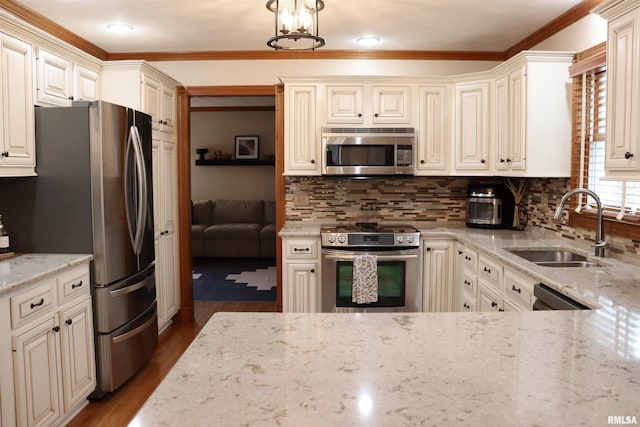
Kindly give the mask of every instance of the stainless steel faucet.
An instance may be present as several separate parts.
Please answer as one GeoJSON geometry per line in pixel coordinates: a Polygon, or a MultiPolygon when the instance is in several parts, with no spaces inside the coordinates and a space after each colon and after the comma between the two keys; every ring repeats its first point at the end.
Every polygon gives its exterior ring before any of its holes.
{"type": "Polygon", "coordinates": [[[555,211],[554,218],[556,222],[560,221],[562,217],[564,207],[569,198],[574,195],[580,193],[589,195],[595,200],[597,207],[597,220],[595,242],[593,246],[595,249],[595,256],[600,257],[605,257],[605,248],[607,243],[604,239],[603,216],[603,211],[600,199],[595,192],[584,188],[577,188],[567,192],[562,198],[558,206],[555,211]]]}

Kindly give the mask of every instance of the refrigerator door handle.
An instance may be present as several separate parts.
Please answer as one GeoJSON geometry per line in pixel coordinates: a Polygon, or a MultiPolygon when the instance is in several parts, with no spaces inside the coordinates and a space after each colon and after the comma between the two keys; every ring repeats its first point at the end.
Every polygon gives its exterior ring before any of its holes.
{"type": "Polygon", "coordinates": [[[142,143],[138,129],[135,125],[132,126],[130,131],[133,136],[133,144],[135,156],[137,172],[138,198],[138,204],[135,239],[134,240],[134,251],[138,256],[141,252],[143,243],[144,231],[146,223],[147,211],[147,193],[146,168],[144,162],[144,158],[142,150],[142,143]]]}
{"type": "Polygon", "coordinates": [[[139,256],[142,247],[146,213],[146,201],[147,195],[146,170],[144,164],[141,145],[141,141],[138,130],[136,126],[131,126],[129,132],[126,148],[125,161],[125,177],[131,176],[130,167],[130,161],[132,153],[135,164],[135,175],[137,191],[136,198],[136,208],[137,216],[134,221],[131,213],[132,209],[129,185],[125,185],[126,214],[130,239],[134,253],[139,256]]]}

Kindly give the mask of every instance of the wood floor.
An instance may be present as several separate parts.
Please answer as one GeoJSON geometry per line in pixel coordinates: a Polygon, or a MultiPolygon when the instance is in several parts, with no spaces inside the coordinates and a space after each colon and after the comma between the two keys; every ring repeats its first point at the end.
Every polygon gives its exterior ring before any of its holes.
{"type": "Polygon", "coordinates": [[[92,402],[76,416],[68,426],[87,426],[114,427],[127,426],[134,417],[139,409],[171,368],[179,358],[207,321],[216,312],[277,312],[276,302],[217,302],[195,301],[194,306],[195,323],[174,323],[160,335],[159,345],[150,363],[135,376],[111,396],[92,402]]]}

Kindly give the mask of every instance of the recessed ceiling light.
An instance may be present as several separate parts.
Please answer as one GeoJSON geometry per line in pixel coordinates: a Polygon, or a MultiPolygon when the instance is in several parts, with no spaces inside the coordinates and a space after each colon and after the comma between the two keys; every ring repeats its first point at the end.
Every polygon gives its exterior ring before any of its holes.
{"type": "Polygon", "coordinates": [[[372,46],[377,44],[381,42],[380,38],[379,38],[375,36],[364,36],[357,39],[356,38],[356,42],[364,46],[372,46]]]}
{"type": "Polygon", "coordinates": [[[134,27],[130,25],[119,23],[114,23],[116,24],[111,24],[107,25],[107,29],[113,32],[120,34],[125,34],[133,31],[134,27]]]}

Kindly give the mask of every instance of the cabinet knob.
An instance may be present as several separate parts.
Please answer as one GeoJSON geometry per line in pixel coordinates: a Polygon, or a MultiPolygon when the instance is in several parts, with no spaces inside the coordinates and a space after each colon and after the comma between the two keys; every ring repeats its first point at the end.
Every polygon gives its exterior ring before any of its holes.
{"type": "Polygon", "coordinates": [[[493,301],[492,301],[491,305],[492,307],[496,307],[498,305],[497,302],[493,301]]]}
{"type": "Polygon", "coordinates": [[[58,326],[54,326],[52,329],[53,332],[58,332],[60,331],[60,327],[58,326]]]}
{"type": "Polygon", "coordinates": [[[463,306],[465,309],[469,309],[471,307],[465,302],[463,305],[463,306]]]}
{"type": "Polygon", "coordinates": [[[424,160],[420,160],[420,163],[423,164],[426,162],[424,160]]]}
{"type": "Polygon", "coordinates": [[[81,280],[77,283],[73,283],[71,287],[73,288],[71,289],[74,289],[82,286],[83,285],[83,281],[81,280]]]}
{"type": "Polygon", "coordinates": [[[357,116],[357,117],[361,118],[359,117],[362,117],[362,113],[358,113],[357,116]]]}
{"type": "Polygon", "coordinates": [[[426,247],[426,251],[429,252],[431,251],[431,248],[430,247],[426,247]]]}
{"type": "Polygon", "coordinates": [[[379,115],[380,114],[376,113],[375,112],[374,117],[378,118],[376,117],[379,117],[379,115]]]}
{"type": "Polygon", "coordinates": [[[483,271],[488,273],[491,274],[491,269],[490,269],[485,266],[483,269],[483,271]]]}
{"type": "Polygon", "coordinates": [[[2,157],[9,157],[9,153],[10,152],[6,151],[1,153],[2,157]]]}
{"type": "Polygon", "coordinates": [[[626,152],[624,155],[625,159],[629,159],[633,157],[634,155],[634,154],[630,152],[626,152]]]}
{"type": "Polygon", "coordinates": [[[480,162],[481,163],[483,164],[486,163],[485,159],[481,159],[480,162]]]}
{"type": "Polygon", "coordinates": [[[506,160],[501,158],[500,161],[500,163],[504,163],[505,161],[506,160]]]}
{"type": "Polygon", "coordinates": [[[67,98],[71,101],[75,100],[74,99],[74,96],[70,96],[67,98]]]}
{"type": "Polygon", "coordinates": [[[506,310],[502,309],[497,310],[500,312],[504,312],[506,310]]]}
{"type": "Polygon", "coordinates": [[[507,158],[506,161],[507,163],[511,163],[513,161],[511,159],[507,158]]]}
{"type": "Polygon", "coordinates": [[[515,285],[512,285],[512,291],[519,293],[521,293],[521,288],[516,288],[515,285]]]}
{"type": "Polygon", "coordinates": [[[315,164],[315,160],[311,159],[310,162],[311,164],[315,164]]]}
{"type": "Polygon", "coordinates": [[[74,321],[70,318],[71,319],[67,319],[65,322],[67,325],[71,325],[73,322],[74,321]]]}
{"type": "Polygon", "coordinates": [[[311,269],[310,271],[311,273],[315,273],[315,269],[311,269]]]}

